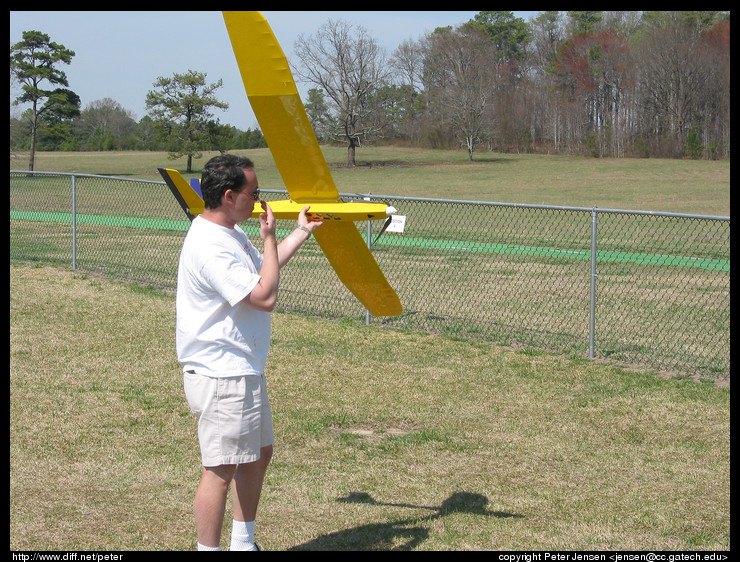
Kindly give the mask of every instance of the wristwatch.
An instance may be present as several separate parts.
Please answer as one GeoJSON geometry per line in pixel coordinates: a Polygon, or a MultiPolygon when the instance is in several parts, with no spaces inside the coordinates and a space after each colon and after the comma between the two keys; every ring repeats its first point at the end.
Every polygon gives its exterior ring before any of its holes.
{"type": "Polygon", "coordinates": [[[310,237],[312,233],[307,227],[299,224],[297,224],[295,229],[299,229],[307,233],[309,236],[310,237]]]}

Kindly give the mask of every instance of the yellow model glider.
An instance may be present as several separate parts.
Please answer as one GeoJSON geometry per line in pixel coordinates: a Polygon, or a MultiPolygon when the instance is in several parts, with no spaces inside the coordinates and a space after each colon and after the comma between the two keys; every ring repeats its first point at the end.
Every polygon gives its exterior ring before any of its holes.
{"type": "MultiPolygon", "coordinates": [[[[313,234],[340,279],[373,316],[396,316],[402,313],[401,301],[384,276],[353,221],[386,219],[396,210],[383,204],[364,202],[343,202],[340,197],[300,98],[285,56],[267,21],[260,12],[223,12],[224,18],[248,98],[290,196],[290,200],[268,202],[277,219],[296,219],[303,206],[310,205],[309,217],[325,223],[313,234]]],[[[175,170],[160,168],[160,172],[190,220],[205,209],[199,193],[175,170]]],[[[255,216],[262,212],[256,205],[255,216]]]]}

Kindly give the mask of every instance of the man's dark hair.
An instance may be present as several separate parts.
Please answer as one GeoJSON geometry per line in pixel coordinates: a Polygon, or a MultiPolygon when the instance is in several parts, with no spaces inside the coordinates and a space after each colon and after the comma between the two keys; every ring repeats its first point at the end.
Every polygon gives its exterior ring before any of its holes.
{"type": "Polygon", "coordinates": [[[223,195],[229,189],[239,192],[246,183],[243,168],[253,169],[254,165],[250,159],[230,154],[225,154],[214,157],[207,162],[203,169],[200,186],[205,208],[214,209],[220,206],[223,195]]]}

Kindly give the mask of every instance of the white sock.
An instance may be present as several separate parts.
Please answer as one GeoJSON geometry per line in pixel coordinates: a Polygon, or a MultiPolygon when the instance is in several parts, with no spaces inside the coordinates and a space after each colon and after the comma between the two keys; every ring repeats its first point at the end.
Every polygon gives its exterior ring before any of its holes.
{"type": "Polygon", "coordinates": [[[232,530],[230,550],[233,551],[249,551],[256,550],[256,547],[254,543],[254,535],[255,521],[245,522],[234,520],[232,522],[232,530]]]}
{"type": "Polygon", "coordinates": [[[205,546],[198,542],[197,545],[197,550],[200,551],[221,551],[220,546],[213,547],[205,546]]]}

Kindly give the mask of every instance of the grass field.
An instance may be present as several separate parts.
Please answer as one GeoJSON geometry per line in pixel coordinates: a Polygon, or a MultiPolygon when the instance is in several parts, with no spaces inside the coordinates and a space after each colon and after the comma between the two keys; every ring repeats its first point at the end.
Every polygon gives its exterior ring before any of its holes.
{"type": "MultiPolygon", "coordinates": [[[[508,349],[485,343],[276,313],[268,376],[275,418],[276,453],[268,475],[258,520],[258,539],[267,550],[730,550],[730,389],[584,359],[508,349]]],[[[52,267],[10,263],[10,550],[185,550],[194,548],[192,499],[199,473],[195,423],[185,404],[174,349],[174,298],[148,289],[52,267]]]]}
{"type": "MultiPolygon", "coordinates": [[[[628,209],[730,216],[730,161],[648,159],[598,159],[578,157],[520,154],[478,153],[470,164],[464,151],[425,150],[394,147],[363,147],[357,151],[357,168],[346,169],[346,149],[339,147],[323,147],[324,153],[340,192],[451,199],[628,209]]],[[[146,152],[41,152],[36,155],[36,170],[110,175],[140,179],[161,180],[156,167],[173,167],[184,171],[185,159],[169,160],[166,153],[146,152]]],[[[248,155],[256,164],[262,189],[285,189],[268,149],[234,151],[248,155]]],[[[27,169],[28,154],[11,154],[10,169],[27,169]]],[[[199,176],[200,168],[214,153],[204,153],[202,158],[194,161],[194,176],[199,176]]]]}
{"type": "MultiPolygon", "coordinates": [[[[337,322],[276,312],[268,372],[277,443],[258,520],[258,539],[267,550],[730,550],[730,386],[588,360],[577,354],[556,355],[399,329],[367,327],[357,318],[337,322]]],[[[174,349],[174,302],[173,295],[65,269],[10,261],[10,550],[186,550],[194,548],[192,501],[199,474],[195,422],[187,408],[174,349]]],[[[324,148],[340,192],[632,209],[730,216],[730,161],[619,160],[527,155],[478,154],[470,165],[464,152],[381,148],[361,148],[356,169],[344,168],[345,149],[324,148]]],[[[184,159],[171,162],[164,153],[39,153],[36,169],[158,180],[157,166],[183,168],[184,159]]],[[[262,189],[284,188],[268,150],[243,151],[256,162],[262,189]]],[[[54,259],[57,237],[66,249],[67,226],[30,227],[17,220],[16,228],[35,228],[54,259]]],[[[181,218],[169,199],[136,210],[136,216],[181,218]]],[[[68,210],[68,191],[61,189],[63,202],[38,192],[39,210],[68,210]]],[[[140,257],[149,274],[171,274],[174,262],[158,258],[154,266],[140,257]]],[[[111,256],[120,256],[121,239],[101,234],[111,256]]],[[[425,238],[460,224],[453,216],[448,224],[429,225],[425,238]]],[[[124,245],[145,253],[154,242],[145,237],[124,245]]],[[[25,169],[28,155],[11,155],[10,169],[25,169]]],[[[173,260],[182,234],[172,236],[173,260]]],[[[615,280],[624,278],[623,266],[616,265],[615,280]]],[[[198,169],[212,153],[195,162],[198,169]]]]}

